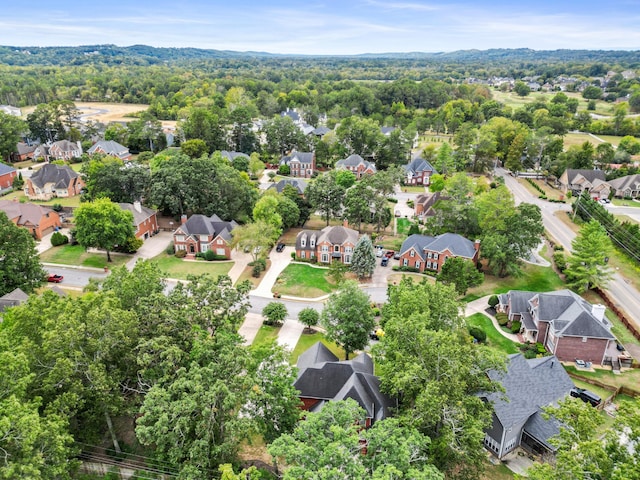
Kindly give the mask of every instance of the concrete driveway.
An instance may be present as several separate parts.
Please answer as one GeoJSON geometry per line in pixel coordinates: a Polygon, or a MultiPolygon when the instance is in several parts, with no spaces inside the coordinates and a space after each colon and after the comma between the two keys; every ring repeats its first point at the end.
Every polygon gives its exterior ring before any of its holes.
{"type": "MultiPolygon", "coordinates": [[[[36,250],[38,254],[40,254],[52,248],[51,239],[54,232],[45,235],[40,241],[36,242],[36,250]]],[[[70,229],[59,229],[59,232],[70,238],[70,229]]]]}
{"type": "Polygon", "coordinates": [[[145,240],[142,246],[133,257],[126,265],[129,270],[132,270],[139,258],[140,259],[150,259],[164,252],[173,238],[173,233],[171,232],[161,231],[156,235],[145,240]]]}
{"type": "Polygon", "coordinates": [[[269,255],[269,259],[271,260],[271,266],[258,286],[255,290],[251,291],[251,295],[262,297],[272,297],[272,289],[279,275],[292,261],[291,253],[295,251],[295,248],[291,246],[286,246],[282,252],[276,252],[275,248],[272,249],[269,255]]]}

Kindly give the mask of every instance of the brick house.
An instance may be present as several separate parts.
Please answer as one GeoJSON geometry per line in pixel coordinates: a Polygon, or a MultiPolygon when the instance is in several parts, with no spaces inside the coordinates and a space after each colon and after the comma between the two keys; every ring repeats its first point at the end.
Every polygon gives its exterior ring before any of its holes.
{"type": "Polygon", "coordinates": [[[28,229],[35,239],[40,240],[46,235],[54,231],[57,227],[61,227],[61,220],[58,213],[49,208],[40,205],[29,203],[21,203],[16,201],[4,200],[0,200],[0,211],[4,211],[9,219],[15,224],[20,227],[28,229]]]}
{"type": "Polygon", "coordinates": [[[559,422],[554,418],[544,419],[543,408],[555,404],[566,397],[574,386],[572,381],[562,365],[554,355],[526,360],[522,354],[511,354],[508,358],[507,371],[488,371],[488,377],[502,385],[504,392],[495,392],[480,396],[493,405],[492,424],[485,432],[484,447],[500,459],[519,446],[531,453],[537,455],[553,454],[556,450],[549,440],[559,433],[559,422]]]}
{"type": "Polygon", "coordinates": [[[611,325],[605,317],[605,306],[597,304],[592,305],[570,290],[564,290],[542,293],[512,290],[505,294],[500,295],[498,309],[508,314],[509,320],[522,322],[521,333],[526,340],[543,344],[548,351],[563,361],[573,361],[577,358],[598,364],[609,363],[619,364],[620,357],[626,357],[618,352],[616,338],[611,332],[611,325]]]}
{"type": "Polygon", "coordinates": [[[419,157],[418,157],[410,161],[407,165],[403,165],[406,175],[405,183],[408,185],[430,185],[430,176],[437,172],[429,162],[419,157]]]}
{"type": "Polygon", "coordinates": [[[41,144],[34,150],[33,155],[34,158],[44,158],[45,162],[50,162],[52,160],[62,160],[69,161],[74,158],[80,158],[83,152],[80,142],[75,143],[67,140],[60,140],[49,144],[41,144]]]}
{"type": "Polygon", "coordinates": [[[594,181],[597,179],[602,182],[606,182],[605,174],[603,170],[583,169],[566,169],[557,181],[559,187],[565,194],[569,191],[571,191],[573,195],[580,195],[585,189],[590,192],[594,185],[594,181]]]}
{"type": "Polygon", "coordinates": [[[18,174],[15,168],[0,162],[0,191],[12,188],[14,179],[18,174]]]}
{"type": "Polygon", "coordinates": [[[449,257],[460,257],[473,261],[475,266],[479,258],[480,244],[479,240],[473,242],[457,234],[451,233],[447,233],[434,237],[424,235],[414,234],[408,237],[403,243],[400,250],[400,254],[399,265],[407,267],[416,268],[420,273],[426,270],[439,273],[442,266],[449,257]]]}
{"type": "Polygon", "coordinates": [[[118,203],[121,209],[131,212],[133,216],[135,229],[135,237],[144,240],[156,234],[159,230],[157,219],[157,213],[155,210],[142,206],[140,202],[134,202],[133,204],[127,203],[118,203]]]}
{"type": "Polygon", "coordinates": [[[365,160],[359,155],[353,154],[345,159],[337,161],[335,165],[335,169],[345,169],[354,173],[357,179],[361,179],[365,175],[374,175],[377,171],[374,163],[365,160]]]}
{"type": "Polygon", "coordinates": [[[299,232],[296,238],[296,256],[301,259],[315,259],[320,263],[328,264],[334,260],[338,260],[345,264],[350,264],[352,255],[359,238],[358,232],[345,226],[328,226],[320,231],[312,230],[303,230],[299,232]]]}
{"type": "Polygon", "coordinates": [[[443,200],[448,200],[449,197],[444,196],[439,192],[420,194],[416,197],[414,203],[414,207],[415,215],[421,217],[427,217],[435,215],[433,207],[438,201],[443,200]]]}
{"type": "Polygon", "coordinates": [[[188,256],[195,256],[196,253],[203,253],[210,250],[214,251],[215,255],[223,256],[227,259],[231,259],[231,252],[230,243],[232,238],[231,232],[238,224],[233,221],[229,222],[223,221],[215,214],[210,217],[200,214],[194,214],[188,220],[184,214],[181,219],[181,225],[174,231],[173,235],[174,247],[176,251],[181,250],[186,251],[188,256]]]}
{"type": "Polygon", "coordinates": [[[311,178],[316,169],[315,152],[298,152],[294,151],[289,155],[281,158],[279,164],[289,166],[290,170],[290,174],[292,177],[311,178]]]}
{"type": "Polygon", "coordinates": [[[132,156],[128,148],[122,145],[115,141],[100,140],[90,147],[87,153],[91,155],[96,154],[103,154],[115,157],[120,159],[126,161],[130,160],[132,156]]]}
{"type": "Polygon", "coordinates": [[[374,374],[374,366],[371,357],[366,353],[362,353],[350,360],[340,361],[322,342],[317,342],[299,356],[297,364],[299,374],[293,386],[300,392],[299,397],[303,404],[302,408],[307,411],[316,412],[320,411],[327,402],[345,400],[352,397],[366,412],[365,427],[370,427],[374,423],[389,416],[391,409],[397,407],[397,402],[380,391],[380,380],[374,374]]]}
{"type": "Polygon", "coordinates": [[[70,197],[81,194],[85,184],[80,175],[69,167],[52,164],[45,164],[29,178],[25,181],[24,192],[27,197],[32,200],[49,200],[55,197],[70,197]]]}
{"type": "Polygon", "coordinates": [[[36,149],[39,145],[39,143],[34,143],[18,142],[16,146],[16,151],[12,153],[12,161],[15,162],[25,161],[25,160],[34,158],[34,153],[36,149]]]}

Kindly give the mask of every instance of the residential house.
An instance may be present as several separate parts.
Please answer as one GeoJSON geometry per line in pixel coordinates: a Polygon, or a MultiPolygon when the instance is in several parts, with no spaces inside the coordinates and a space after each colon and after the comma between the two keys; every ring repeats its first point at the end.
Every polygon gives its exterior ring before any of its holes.
{"type": "Polygon", "coordinates": [[[270,185],[267,189],[275,189],[278,193],[282,193],[286,186],[291,186],[297,190],[298,195],[302,196],[307,188],[307,183],[305,180],[298,178],[288,178],[280,180],[279,182],[270,185]]]}
{"type": "Polygon", "coordinates": [[[223,221],[215,214],[210,217],[200,214],[194,214],[187,220],[186,214],[181,217],[181,224],[174,232],[173,237],[175,250],[185,250],[188,256],[195,256],[196,253],[203,253],[210,250],[214,251],[216,255],[223,256],[229,260],[231,257],[231,252],[230,243],[232,239],[231,232],[238,224],[234,221],[223,221]]]}
{"type": "Polygon", "coordinates": [[[310,133],[318,137],[322,137],[333,130],[325,126],[320,126],[316,128],[310,133]]]}
{"type": "Polygon", "coordinates": [[[100,140],[93,145],[87,152],[89,155],[96,154],[103,154],[115,157],[120,159],[126,161],[130,160],[132,156],[128,148],[122,145],[115,141],[100,140]]]}
{"type": "Polygon", "coordinates": [[[12,188],[14,179],[18,174],[16,169],[13,167],[0,162],[0,191],[6,190],[12,188]]]}
{"type": "Polygon", "coordinates": [[[640,174],[635,174],[633,175],[629,175],[612,180],[608,182],[616,197],[623,198],[636,198],[640,197],[640,174]]]}
{"type": "Polygon", "coordinates": [[[345,159],[337,161],[335,165],[335,169],[345,169],[354,173],[357,179],[361,179],[365,175],[374,175],[377,171],[374,163],[365,160],[359,155],[353,154],[345,159]]]}
{"type": "Polygon", "coordinates": [[[433,208],[436,203],[441,200],[445,201],[449,199],[449,197],[444,196],[439,192],[420,194],[415,198],[414,203],[414,207],[415,215],[422,217],[427,217],[435,215],[435,212],[433,208]]]}
{"type": "Polygon", "coordinates": [[[85,183],[78,173],[69,167],[52,164],[45,164],[29,178],[25,182],[24,191],[26,196],[32,200],[49,200],[55,197],[70,197],[81,194],[84,187],[85,183]]]}
{"type": "Polygon", "coordinates": [[[299,396],[303,404],[303,409],[312,412],[319,412],[327,402],[345,400],[350,398],[356,401],[366,412],[365,427],[369,427],[377,421],[382,420],[389,415],[391,409],[397,407],[397,402],[380,391],[380,380],[374,374],[374,366],[371,357],[366,353],[362,353],[350,360],[340,361],[322,342],[317,342],[299,356],[297,364],[298,374],[294,387],[300,392],[299,396]]]}
{"type": "Polygon", "coordinates": [[[603,199],[604,198],[609,198],[611,191],[611,185],[606,181],[597,178],[593,180],[592,185],[589,189],[589,193],[591,197],[595,200],[603,199]]]}
{"type": "Polygon", "coordinates": [[[385,136],[388,137],[395,129],[396,131],[396,127],[392,127],[382,126],[380,129],[381,133],[385,136]]]}
{"type": "Polygon", "coordinates": [[[242,152],[231,151],[227,151],[223,150],[221,151],[220,152],[221,156],[226,159],[231,163],[232,163],[235,158],[240,157],[244,157],[248,160],[251,158],[246,154],[242,152]]]}
{"type": "Polygon", "coordinates": [[[29,203],[21,203],[17,201],[5,200],[0,200],[0,211],[4,211],[9,219],[16,225],[23,228],[28,229],[35,239],[40,240],[46,235],[52,232],[57,228],[61,227],[61,220],[58,213],[49,208],[40,205],[29,203]]]}
{"type": "Polygon", "coordinates": [[[16,289],[0,297],[0,313],[4,312],[7,308],[16,306],[20,305],[28,300],[28,295],[23,291],[19,288],[16,289]]]}
{"type": "Polygon", "coordinates": [[[23,116],[22,115],[21,109],[17,107],[15,107],[8,105],[0,105],[0,112],[5,113],[3,114],[19,117],[23,116]]]}
{"type": "Polygon", "coordinates": [[[561,363],[554,355],[526,360],[521,353],[508,356],[507,371],[488,371],[489,377],[503,386],[505,392],[495,392],[480,396],[493,405],[492,426],[485,431],[484,445],[492,454],[501,459],[519,446],[531,453],[538,455],[553,454],[556,449],[549,440],[559,433],[560,423],[553,417],[545,420],[543,408],[555,404],[567,396],[574,385],[561,363]]]}
{"type": "Polygon", "coordinates": [[[418,157],[410,161],[407,165],[403,165],[407,176],[405,182],[408,185],[430,185],[430,176],[437,172],[431,164],[426,160],[418,157]]]}
{"type": "Polygon", "coordinates": [[[476,264],[479,259],[480,243],[479,239],[473,242],[457,234],[451,233],[446,233],[434,237],[417,234],[410,235],[403,243],[400,250],[400,254],[399,265],[414,268],[421,272],[428,271],[439,273],[443,264],[451,257],[458,257],[470,260],[476,264]]]}
{"type": "Polygon", "coordinates": [[[340,261],[345,264],[350,264],[352,255],[359,238],[358,232],[345,226],[328,226],[320,231],[312,230],[303,230],[299,232],[296,238],[296,256],[301,259],[315,259],[319,262],[325,264],[330,263],[335,260],[340,261]]]}
{"type": "Polygon", "coordinates": [[[616,338],[611,332],[611,325],[605,316],[605,306],[597,304],[592,305],[570,290],[564,290],[542,293],[513,290],[499,296],[498,310],[508,314],[509,320],[522,322],[521,332],[526,341],[542,343],[548,351],[556,356],[562,361],[572,361],[579,359],[598,364],[608,364],[619,365],[625,356],[618,351],[616,338]]]}
{"type": "Polygon", "coordinates": [[[301,115],[297,112],[295,108],[290,110],[289,106],[286,111],[281,112],[280,115],[282,117],[288,117],[292,120],[294,124],[299,125],[303,124],[305,122],[304,121],[301,115]]]}
{"type": "Polygon", "coordinates": [[[155,210],[142,206],[140,202],[136,200],[133,204],[129,203],[119,203],[120,208],[123,210],[130,211],[133,216],[135,229],[135,237],[144,240],[156,234],[159,230],[157,219],[157,213],[155,210]]]}
{"type": "Polygon", "coordinates": [[[569,190],[575,195],[580,195],[585,190],[589,192],[593,186],[596,179],[603,181],[606,181],[605,174],[602,170],[584,169],[567,169],[560,177],[558,180],[558,187],[566,194],[569,190]]]}
{"type": "Polygon", "coordinates": [[[298,152],[294,151],[290,155],[282,157],[280,160],[280,165],[287,165],[290,169],[290,174],[292,177],[311,178],[316,168],[315,152],[298,152]]]}
{"type": "Polygon", "coordinates": [[[12,160],[15,162],[26,161],[24,160],[35,158],[34,153],[36,149],[40,144],[36,142],[18,142],[16,146],[16,151],[12,155],[12,160]]]}
{"type": "Polygon", "coordinates": [[[82,153],[82,148],[80,142],[75,143],[67,140],[60,140],[49,144],[41,144],[34,150],[33,155],[34,158],[43,158],[47,162],[54,160],[63,160],[68,161],[72,159],[81,157],[82,153]]]}

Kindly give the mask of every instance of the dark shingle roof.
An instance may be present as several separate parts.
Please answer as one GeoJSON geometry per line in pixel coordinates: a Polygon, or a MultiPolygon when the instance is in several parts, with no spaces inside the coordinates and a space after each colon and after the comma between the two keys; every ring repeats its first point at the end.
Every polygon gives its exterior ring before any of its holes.
{"type": "Polygon", "coordinates": [[[281,158],[280,163],[282,165],[289,165],[291,161],[297,160],[301,163],[312,163],[314,152],[292,152],[291,155],[285,156],[281,158]]]}
{"type": "Polygon", "coordinates": [[[230,151],[221,150],[220,153],[221,154],[223,158],[225,158],[231,162],[236,158],[239,157],[251,158],[246,154],[242,152],[230,151]]]}
{"type": "Polygon", "coordinates": [[[605,181],[606,179],[604,171],[600,170],[588,169],[567,169],[567,176],[569,184],[573,183],[578,175],[581,175],[592,184],[595,179],[599,179],[605,181]]]}
{"type": "Polygon", "coordinates": [[[356,167],[361,164],[366,168],[370,168],[375,171],[376,169],[375,165],[372,163],[363,159],[359,154],[353,154],[345,159],[337,161],[335,165],[336,168],[345,167],[356,167]]]}
{"type": "MultiPolygon", "coordinates": [[[[533,415],[539,412],[541,408],[555,403],[566,396],[574,385],[561,363],[553,356],[527,360],[520,354],[509,355],[507,372],[491,371],[487,373],[492,380],[500,382],[504,389],[504,393],[496,392],[487,395],[487,399],[492,402],[495,414],[504,428],[518,427],[524,423],[533,415]]],[[[539,436],[545,431],[552,432],[552,428],[542,427],[538,424],[544,420],[540,418],[531,422],[536,431],[536,438],[544,442],[550,437],[539,436]]]]}
{"type": "Polygon", "coordinates": [[[42,189],[46,184],[53,183],[56,188],[67,188],[71,180],[79,177],[79,174],[67,166],[64,166],[52,164],[46,164],[32,175],[30,179],[32,183],[42,189]]]}
{"type": "Polygon", "coordinates": [[[326,347],[318,342],[300,356],[298,360],[299,375],[293,386],[300,391],[300,397],[322,400],[311,410],[316,411],[321,409],[325,402],[343,400],[350,398],[356,401],[367,412],[367,416],[377,420],[385,418],[396,404],[391,398],[380,392],[380,381],[373,373],[373,363],[370,357],[364,352],[351,360],[340,362],[326,347]]]}
{"type": "Polygon", "coordinates": [[[89,154],[93,154],[97,152],[103,152],[108,155],[115,156],[120,158],[124,158],[130,155],[129,149],[115,141],[111,140],[101,140],[92,145],[87,152],[89,154]]]}
{"type": "Polygon", "coordinates": [[[450,233],[446,233],[433,237],[416,234],[409,236],[403,243],[400,251],[401,255],[412,247],[419,251],[420,255],[424,258],[424,249],[437,252],[443,252],[448,249],[454,256],[469,258],[473,258],[475,254],[475,248],[474,243],[458,234],[450,233]]]}
{"type": "Polygon", "coordinates": [[[156,214],[156,211],[147,207],[145,207],[139,204],[119,203],[120,208],[123,210],[129,211],[132,213],[134,221],[134,225],[139,225],[149,218],[156,214]]]}
{"type": "Polygon", "coordinates": [[[624,190],[628,188],[632,190],[636,190],[640,189],[640,174],[636,174],[632,175],[629,175],[612,180],[608,181],[609,185],[617,190],[624,190]]]}
{"type": "Polygon", "coordinates": [[[332,130],[325,126],[320,126],[316,128],[311,132],[311,133],[318,136],[322,136],[332,131],[332,130]]]}
{"type": "Polygon", "coordinates": [[[37,204],[29,203],[21,203],[16,201],[4,200],[0,200],[0,210],[4,211],[9,219],[16,222],[17,226],[32,225],[36,226],[39,225],[42,218],[49,215],[54,214],[53,210],[37,204]]]}
{"type": "Polygon", "coordinates": [[[231,232],[237,225],[236,221],[226,222],[221,220],[217,215],[213,215],[210,217],[200,214],[194,214],[182,225],[178,228],[188,235],[207,235],[220,236],[226,240],[231,240],[231,232]]]}
{"type": "Polygon", "coordinates": [[[6,308],[20,305],[21,304],[28,300],[28,295],[23,291],[19,287],[14,290],[6,294],[0,298],[0,312],[3,312],[6,308]]]}
{"type": "Polygon", "coordinates": [[[426,171],[430,171],[434,173],[437,173],[433,166],[427,161],[419,157],[414,159],[408,164],[402,166],[405,170],[413,175],[426,171]]]}
{"type": "Polygon", "coordinates": [[[303,194],[307,187],[307,183],[303,179],[293,178],[286,178],[288,179],[283,179],[276,183],[269,186],[269,189],[273,189],[275,188],[278,193],[282,193],[282,192],[287,185],[293,186],[297,190],[299,194],[303,194]]]}

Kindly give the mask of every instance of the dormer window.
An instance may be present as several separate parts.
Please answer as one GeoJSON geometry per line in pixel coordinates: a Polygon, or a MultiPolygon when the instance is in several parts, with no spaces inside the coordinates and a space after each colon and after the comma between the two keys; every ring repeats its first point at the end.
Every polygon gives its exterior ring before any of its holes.
{"type": "Polygon", "coordinates": [[[413,250],[411,250],[410,255],[410,257],[414,257],[415,255],[415,251],[413,250]]]}
{"type": "Polygon", "coordinates": [[[306,247],[306,235],[303,235],[301,238],[301,247],[304,248],[306,247]]]}
{"type": "Polygon", "coordinates": [[[310,240],[310,246],[311,248],[315,248],[315,242],[316,238],[315,235],[313,235],[310,240]]]}

